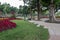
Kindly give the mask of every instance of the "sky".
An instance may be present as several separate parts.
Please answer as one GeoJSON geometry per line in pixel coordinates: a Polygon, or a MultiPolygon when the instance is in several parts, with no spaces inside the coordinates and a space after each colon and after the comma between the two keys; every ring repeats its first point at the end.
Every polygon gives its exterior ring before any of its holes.
{"type": "Polygon", "coordinates": [[[22,1],[16,0],[0,0],[1,4],[6,3],[8,3],[12,6],[19,8],[19,5],[24,5],[23,1],[21,0],[22,1]]]}

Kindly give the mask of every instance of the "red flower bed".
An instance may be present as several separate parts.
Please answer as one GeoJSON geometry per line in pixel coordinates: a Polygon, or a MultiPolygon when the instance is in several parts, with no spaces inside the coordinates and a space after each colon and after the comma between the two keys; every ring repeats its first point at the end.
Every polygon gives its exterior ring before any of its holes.
{"type": "Polygon", "coordinates": [[[16,27],[16,24],[12,22],[7,19],[3,20],[1,20],[0,23],[0,31],[5,31],[3,30],[11,29],[16,27]]]}

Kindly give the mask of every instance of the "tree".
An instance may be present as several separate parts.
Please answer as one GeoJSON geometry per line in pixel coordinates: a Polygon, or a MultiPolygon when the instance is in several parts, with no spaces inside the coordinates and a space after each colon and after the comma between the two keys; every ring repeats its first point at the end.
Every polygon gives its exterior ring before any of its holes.
{"type": "Polygon", "coordinates": [[[15,16],[16,13],[18,13],[18,9],[15,7],[10,7],[10,9],[9,13],[11,13],[13,18],[17,18],[15,16]]]}
{"type": "Polygon", "coordinates": [[[55,12],[56,4],[57,6],[60,2],[60,0],[42,0],[42,2],[43,6],[44,6],[48,7],[49,11],[49,18],[50,22],[55,22],[56,20],[55,16],[55,12]]]}
{"type": "Polygon", "coordinates": [[[18,14],[23,14],[23,6],[21,5],[20,4],[18,14]]]}
{"type": "Polygon", "coordinates": [[[42,9],[41,0],[37,0],[37,6],[38,16],[38,20],[40,20],[42,12],[42,9]]]}
{"type": "Polygon", "coordinates": [[[9,10],[10,4],[5,3],[3,4],[2,5],[4,9],[3,10],[7,17],[7,15],[9,10]]]}
{"type": "Polygon", "coordinates": [[[37,11],[38,13],[38,20],[40,20],[42,12],[41,13],[42,9],[41,0],[31,0],[29,4],[30,4],[30,7],[32,11],[33,9],[37,11]]]}
{"type": "Polygon", "coordinates": [[[32,9],[30,3],[31,5],[31,0],[27,0],[29,1],[28,6],[29,4],[29,14],[30,12],[31,19],[32,21],[32,9]]]}
{"type": "MultiPolygon", "coordinates": [[[[24,3],[24,10],[26,5],[25,4],[26,4],[28,0],[23,0],[24,3]]],[[[25,9],[24,11],[24,20],[26,20],[25,9]]]]}
{"type": "Polygon", "coordinates": [[[1,4],[0,7],[0,18],[2,14],[3,12],[3,8],[1,4]]]}

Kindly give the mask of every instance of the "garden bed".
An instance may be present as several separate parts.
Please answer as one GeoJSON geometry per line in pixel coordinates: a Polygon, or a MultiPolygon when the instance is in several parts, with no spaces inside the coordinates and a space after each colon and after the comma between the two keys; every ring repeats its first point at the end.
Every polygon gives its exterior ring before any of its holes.
{"type": "Polygon", "coordinates": [[[0,20],[6,20],[4,19],[11,20],[24,20],[21,18],[0,18],[0,20]]]}
{"type": "Polygon", "coordinates": [[[16,23],[12,22],[8,19],[4,18],[6,19],[0,19],[0,32],[10,29],[15,28],[16,27],[16,23]]]}

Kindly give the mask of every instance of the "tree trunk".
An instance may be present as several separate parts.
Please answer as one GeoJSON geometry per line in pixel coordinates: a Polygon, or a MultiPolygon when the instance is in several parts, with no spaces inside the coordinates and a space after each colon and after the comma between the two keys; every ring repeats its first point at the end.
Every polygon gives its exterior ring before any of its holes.
{"type": "MultiPolygon", "coordinates": [[[[32,21],[32,12],[31,5],[29,5],[30,7],[30,15],[32,21]]],[[[31,0],[29,0],[29,3],[31,3],[31,0]]]]}
{"type": "MultiPolygon", "coordinates": [[[[24,21],[26,21],[26,20],[25,9],[24,12],[24,21]]],[[[25,0],[23,0],[24,4],[24,10],[25,8],[25,0]]]]}
{"type": "Polygon", "coordinates": [[[32,19],[32,12],[31,14],[31,21],[32,19]]]}
{"type": "Polygon", "coordinates": [[[49,21],[51,22],[55,22],[56,20],[55,16],[55,12],[54,8],[55,8],[54,4],[50,4],[49,9],[49,21]]]}
{"type": "Polygon", "coordinates": [[[30,7],[30,11],[31,21],[32,19],[32,11],[30,7]]]}
{"type": "Polygon", "coordinates": [[[38,20],[42,19],[41,18],[41,11],[38,10],[38,20]]]}
{"type": "Polygon", "coordinates": [[[38,16],[38,20],[40,20],[41,16],[41,12],[42,14],[41,10],[42,12],[40,0],[37,0],[37,8],[38,16]]]}

